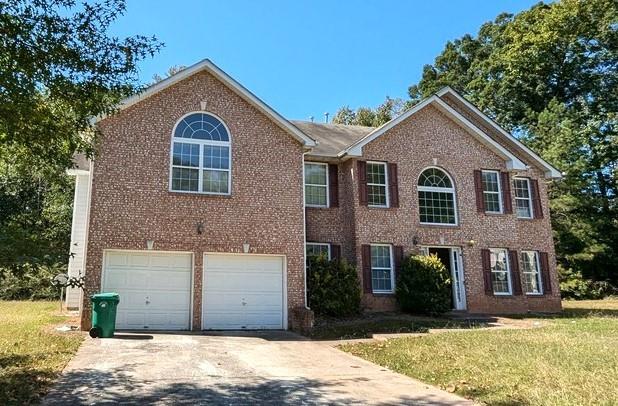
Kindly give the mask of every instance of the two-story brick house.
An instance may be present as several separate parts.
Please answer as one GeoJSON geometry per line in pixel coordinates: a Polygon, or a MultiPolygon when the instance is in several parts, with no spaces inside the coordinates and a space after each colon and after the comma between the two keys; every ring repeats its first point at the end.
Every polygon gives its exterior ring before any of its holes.
{"type": "MultiPolygon", "coordinates": [[[[561,177],[557,171],[448,87],[379,128],[321,124],[286,120],[206,59],[123,102],[117,114],[97,120],[101,138],[96,159],[71,171],[77,178],[70,274],[85,271],[87,288],[81,298],[82,327],[89,328],[89,294],[99,291],[118,291],[121,295],[118,319],[120,329],[196,329],[287,328],[307,320],[305,257],[323,252],[332,257],[342,256],[357,265],[363,289],[363,307],[368,310],[395,310],[394,294],[398,261],[409,253],[436,253],[452,273],[453,308],[474,313],[510,313],[561,310],[545,181],[561,177]]],[[[79,306],[79,291],[68,292],[68,305],[79,306]]]]}

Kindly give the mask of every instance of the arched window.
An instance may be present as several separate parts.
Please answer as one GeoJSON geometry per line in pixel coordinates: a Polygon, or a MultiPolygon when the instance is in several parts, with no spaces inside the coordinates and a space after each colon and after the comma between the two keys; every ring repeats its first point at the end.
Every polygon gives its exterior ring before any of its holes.
{"type": "Polygon", "coordinates": [[[171,160],[170,190],[175,191],[225,195],[230,194],[231,180],[231,146],[229,132],[227,128],[220,119],[211,114],[199,112],[187,115],[178,121],[173,132],[171,160]]]}
{"type": "Polygon", "coordinates": [[[452,180],[447,173],[438,168],[431,167],[424,170],[421,174],[418,181],[418,192],[419,202],[420,222],[426,224],[435,224],[456,225],[457,221],[455,191],[452,180]]]}

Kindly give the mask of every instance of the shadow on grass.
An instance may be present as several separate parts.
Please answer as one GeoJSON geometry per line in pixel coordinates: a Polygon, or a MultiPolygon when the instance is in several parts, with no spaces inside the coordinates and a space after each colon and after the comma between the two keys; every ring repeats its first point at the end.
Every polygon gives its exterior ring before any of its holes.
{"type": "Polygon", "coordinates": [[[12,354],[8,355],[0,356],[0,405],[20,405],[37,403],[47,390],[58,374],[51,370],[43,368],[35,368],[31,367],[32,361],[32,356],[12,354]]]}
{"type": "MultiPolygon", "coordinates": [[[[362,399],[353,398],[344,389],[346,383],[368,381],[363,377],[344,377],[332,379],[283,378],[202,376],[194,378],[178,378],[168,377],[164,380],[157,378],[152,380],[135,378],[133,373],[138,366],[127,365],[120,368],[104,371],[86,369],[67,372],[62,375],[54,388],[44,400],[42,405],[141,404],[170,404],[239,405],[324,404],[360,404],[362,399]]],[[[396,402],[398,404],[433,405],[441,401],[430,394],[416,395],[412,393],[396,402]]]]}
{"type": "Polygon", "coordinates": [[[482,327],[486,327],[489,319],[468,319],[435,318],[397,314],[395,315],[366,315],[362,317],[350,319],[319,319],[309,335],[313,340],[330,340],[371,338],[373,334],[400,333],[426,333],[430,329],[466,329],[482,327]]]}

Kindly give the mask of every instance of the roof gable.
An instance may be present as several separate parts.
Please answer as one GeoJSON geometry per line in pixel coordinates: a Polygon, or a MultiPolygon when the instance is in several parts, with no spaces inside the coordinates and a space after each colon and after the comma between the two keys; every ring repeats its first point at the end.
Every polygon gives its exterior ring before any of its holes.
{"type": "Polygon", "coordinates": [[[440,98],[446,94],[453,95],[464,103],[466,107],[474,114],[480,117],[489,124],[498,129],[502,135],[518,147],[535,162],[545,169],[545,176],[549,178],[561,178],[560,172],[554,168],[510,134],[504,130],[453,90],[447,87],[436,94],[423,100],[410,109],[374,130],[361,139],[349,146],[338,154],[339,157],[350,156],[362,156],[363,147],[402,122],[426,107],[431,105],[460,125],[471,135],[499,156],[505,160],[507,168],[515,170],[524,170],[528,168],[524,162],[506,148],[501,142],[497,141],[440,98]]]}
{"type": "MultiPolygon", "coordinates": [[[[206,71],[212,75],[225,85],[268,117],[281,128],[297,140],[307,147],[315,147],[317,142],[291,123],[260,99],[226,73],[208,59],[205,59],[149,87],[143,91],[122,101],[118,106],[121,111],[149,97],[154,95],[195,74],[202,71],[206,71]]],[[[100,117],[97,121],[101,120],[106,117],[100,117]]]]}

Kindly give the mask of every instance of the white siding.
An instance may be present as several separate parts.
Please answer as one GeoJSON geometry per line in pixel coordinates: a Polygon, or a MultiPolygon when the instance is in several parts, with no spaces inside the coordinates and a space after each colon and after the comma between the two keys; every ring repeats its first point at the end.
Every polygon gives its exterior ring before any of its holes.
{"type": "MultiPolygon", "coordinates": [[[[84,252],[85,248],[88,210],[88,200],[90,183],[89,174],[77,174],[76,179],[74,201],[72,226],[70,251],[73,255],[69,258],[68,273],[71,276],[77,276],[84,273],[84,252]]],[[[81,289],[77,288],[67,288],[66,301],[67,308],[72,309],[80,308],[81,303],[81,289]]]]}

